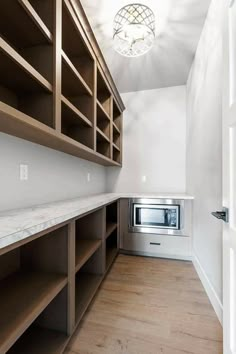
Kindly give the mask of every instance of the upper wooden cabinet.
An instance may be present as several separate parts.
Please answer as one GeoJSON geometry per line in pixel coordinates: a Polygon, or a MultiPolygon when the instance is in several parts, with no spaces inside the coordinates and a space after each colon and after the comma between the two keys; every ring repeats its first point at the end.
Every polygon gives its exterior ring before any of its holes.
{"type": "Polygon", "coordinates": [[[12,135],[79,157],[107,166],[120,166],[122,162],[122,113],[125,108],[113,81],[81,5],[78,0],[2,0],[0,4],[0,120],[0,131],[12,135]]]}

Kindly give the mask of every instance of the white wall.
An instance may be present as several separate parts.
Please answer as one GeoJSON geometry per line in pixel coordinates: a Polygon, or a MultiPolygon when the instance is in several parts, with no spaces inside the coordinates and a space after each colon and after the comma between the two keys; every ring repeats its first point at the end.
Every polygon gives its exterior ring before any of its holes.
{"type": "Polygon", "coordinates": [[[0,211],[30,206],[79,196],[95,194],[104,192],[106,188],[106,168],[57,151],[52,150],[23,140],[0,133],[0,211]],[[29,181],[19,181],[19,163],[25,163],[29,165],[29,181]],[[91,175],[91,181],[87,183],[87,175],[88,171],[91,175]]]}
{"type": "Polygon", "coordinates": [[[211,212],[222,208],[222,142],[221,138],[222,130],[222,108],[221,103],[222,91],[222,36],[221,23],[223,11],[221,11],[223,0],[213,0],[211,4],[188,81],[187,88],[187,192],[195,196],[193,219],[193,244],[195,256],[195,263],[212,301],[220,318],[221,315],[220,310],[222,299],[222,223],[211,216],[211,212]]]}
{"type": "Polygon", "coordinates": [[[186,138],[186,86],[174,87],[121,94],[126,107],[124,114],[123,164],[123,169],[113,168],[109,168],[107,179],[108,191],[125,192],[185,192],[185,176],[186,138]],[[146,183],[142,183],[142,175],[147,177],[146,183]]]}

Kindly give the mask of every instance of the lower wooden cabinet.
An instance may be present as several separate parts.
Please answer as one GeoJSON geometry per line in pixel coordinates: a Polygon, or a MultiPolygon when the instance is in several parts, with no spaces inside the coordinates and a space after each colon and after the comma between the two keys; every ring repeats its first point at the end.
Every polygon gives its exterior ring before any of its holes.
{"type": "Polygon", "coordinates": [[[118,201],[73,220],[67,224],[36,238],[20,245],[14,244],[16,248],[0,256],[0,353],[49,354],[58,354],[63,352],[72,334],[82,318],[118,252],[119,233],[118,226],[119,217],[118,212],[118,201]]]}

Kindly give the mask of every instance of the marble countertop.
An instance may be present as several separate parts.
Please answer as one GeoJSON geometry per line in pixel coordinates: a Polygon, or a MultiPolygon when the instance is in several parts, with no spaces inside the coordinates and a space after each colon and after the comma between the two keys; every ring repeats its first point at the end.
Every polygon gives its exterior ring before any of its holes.
{"type": "Polygon", "coordinates": [[[95,209],[103,206],[121,198],[159,198],[161,199],[166,198],[186,200],[194,199],[194,197],[183,194],[156,194],[158,193],[151,194],[129,193],[105,193],[91,196],[46,204],[24,209],[14,210],[0,213],[0,250],[22,240],[30,237],[51,227],[58,225],[71,219],[77,217],[95,209]]]}

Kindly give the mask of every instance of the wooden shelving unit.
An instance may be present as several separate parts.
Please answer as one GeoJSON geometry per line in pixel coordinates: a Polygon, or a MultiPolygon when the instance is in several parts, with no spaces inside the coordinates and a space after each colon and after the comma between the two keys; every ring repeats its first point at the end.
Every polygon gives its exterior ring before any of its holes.
{"type": "Polygon", "coordinates": [[[118,236],[118,206],[117,202],[113,202],[115,203],[109,204],[106,208],[106,269],[108,270],[113,262],[118,253],[118,245],[119,241],[118,236]]]}
{"type": "Polygon", "coordinates": [[[34,0],[10,0],[6,3],[2,0],[0,7],[0,131],[12,135],[76,156],[101,164],[109,166],[121,166],[121,160],[112,158],[112,143],[113,143],[111,102],[114,98],[118,104],[120,111],[124,110],[124,106],[111,78],[103,58],[98,56],[97,45],[90,37],[90,31],[81,19],[85,17],[82,9],[76,8],[71,0],[50,0],[46,1],[34,0]],[[104,144],[101,134],[97,132],[97,127],[107,138],[104,144]]]}
{"type": "Polygon", "coordinates": [[[0,352],[5,354],[62,354],[68,342],[91,302],[114,260],[118,252],[119,235],[119,225],[118,202],[114,202],[82,216],[69,220],[66,225],[60,226],[54,231],[46,230],[34,239],[29,238],[16,244],[14,249],[7,251],[0,256],[0,309],[1,313],[0,320],[0,352]]]}

